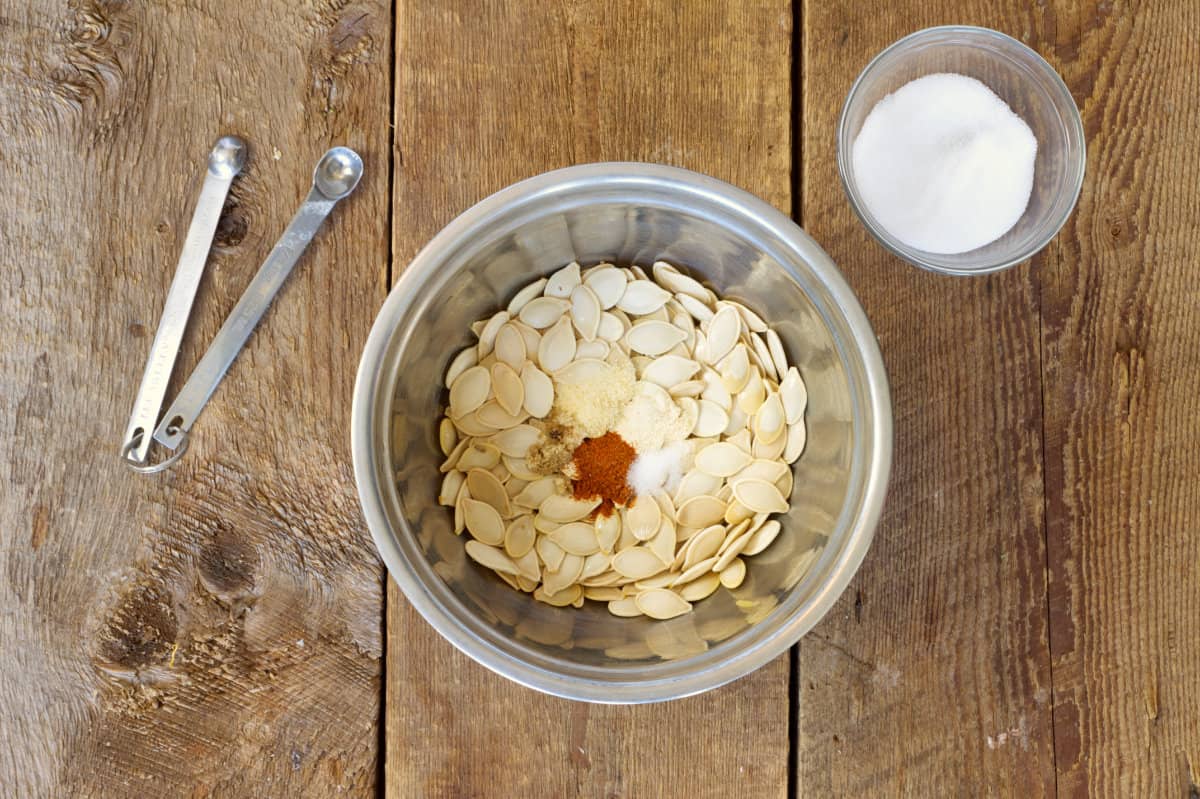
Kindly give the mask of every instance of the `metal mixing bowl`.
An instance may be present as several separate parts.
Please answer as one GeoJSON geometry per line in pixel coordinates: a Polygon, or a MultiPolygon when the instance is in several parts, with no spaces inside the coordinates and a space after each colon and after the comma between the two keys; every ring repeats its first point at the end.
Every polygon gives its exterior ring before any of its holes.
{"type": "Polygon", "coordinates": [[[367,522],[385,564],[411,603],[451,643],[488,668],[527,686],[568,698],[611,703],[649,702],[695,694],[739,678],[778,656],[815,625],[843,591],[865,555],[881,512],[892,456],[892,417],[886,377],[875,336],[856,299],[828,255],[792,221],[762,201],[723,182],[685,170],[647,164],[609,163],[573,167],[544,174],[511,186],[477,204],[445,227],[403,272],[374,324],[357,373],[351,439],[356,479],[367,522]],[[521,286],[575,259],[585,266],[603,261],[649,265],[660,258],[684,268],[726,297],[741,300],[773,324],[809,387],[807,448],[796,465],[791,511],[780,518],[784,530],[769,549],[749,559],[746,580],[737,590],[720,589],[689,614],[667,621],[613,617],[602,604],[589,602],[581,609],[550,607],[514,590],[467,558],[448,509],[436,503],[442,477],[436,430],[446,402],[443,376],[450,357],[473,340],[468,325],[501,309],[521,286]]]}

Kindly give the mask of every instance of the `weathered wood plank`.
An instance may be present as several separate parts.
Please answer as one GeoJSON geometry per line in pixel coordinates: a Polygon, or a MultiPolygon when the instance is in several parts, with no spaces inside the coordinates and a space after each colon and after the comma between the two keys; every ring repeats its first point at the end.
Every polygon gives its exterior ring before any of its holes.
{"type": "Polygon", "coordinates": [[[1066,78],[1082,108],[1089,149],[1087,186],[1070,225],[1036,265],[1043,280],[1043,346],[1045,354],[1047,531],[1050,560],[1050,648],[1053,659],[1055,743],[1061,796],[1192,796],[1200,794],[1200,486],[1200,422],[1196,375],[1200,367],[1200,297],[1195,268],[1200,259],[1200,156],[1195,149],[1200,122],[1200,69],[1195,34],[1200,18],[1196,4],[1156,1],[1136,6],[1082,3],[1046,8],[1041,19],[1048,53],[1066,78]]]}
{"type": "Polygon", "coordinates": [[[391,11],[388,2],[115,3],[110,2],[0,3],[0,165],[16,180],[0,200],[0,454],[5,486],[0,504],[0,785],[20,796],[305,795],[370,792],[376,783],[381,641],[381,573],[354,498],[346,431],[356,356],[384,290],[387,250],[391,11]],[[237,132],[252,144],[249,168],[234,186],[176,373],[188,373],[304,195],[316,157],[333,142],[360,148],[369,167],[364,184],[318,238],[194,430],[192,450],[173,470],[158,478],[137,477],[118,464],[117,449],[213,140],[222,132],[237,132]]]}
{"type": "Polygon", "coordinates": [[[890,256],[868,236],[839,187],[835,159],[837,119],[852,82],[873,55],[906,33],[934,24],[971,23],[1005,30],[1044,50],[1044,33],[1021,4],[897,2],[870,14],[850,2],[805,3],[803,30],[803,223],[847,274],[875,327],[890,375],[896,420],[895,465],[884,517],[863,568],[830,616],[801,642],[799,662],[797,784],[800,796],[881,795],[947,796],[958,795],[1044,796],[1055,793],[1047,621],[1043,509],[1038,267],[1025,265],[996,276],[962,279],[926,274],[890,256]]]}
{"type": "MultiPolygon", "coordinates": [[[[706,172],[754,191],[785,210],[789,205],[789,77],[791,20],[788,3],[765,0],[738,4],[653,2],[542,4],[400,2],[397,20],[397,153],[394,248],[396,273],[437,230],[471,203],[515,180],[575,162],[624,159],[666,162],[706,172]]],[[[786,657],[728,688],[694,699],[637,708],[589,706],[549,698],[496,677],[452,649],[413,611],[393,584],[389,591],[386,718],[388,795],[395,796],[729,796],[782,796],[787,792],[788,692],[786,657]]]]}

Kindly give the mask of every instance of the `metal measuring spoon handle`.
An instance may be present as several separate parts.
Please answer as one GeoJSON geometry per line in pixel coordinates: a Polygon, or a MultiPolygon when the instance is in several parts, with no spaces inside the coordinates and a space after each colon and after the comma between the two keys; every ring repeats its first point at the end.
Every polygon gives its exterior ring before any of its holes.
{"type": "Polygon", "coordinates": [[[225,200],[233,179],[245,164],[246,145],[239,137],[225,135],[216,142],[208,158],[208,167],[145,367],[142,380],[122,442],[122,459],[135,468],[144,463],[172,371],[225,200]]]}
{"type": "Polygon", "coordinates": [[[356,188],[362,173],[362,161],[356,152],[344,147],[336,147],[326,152],[314,170],[312,189],[231,313],[154,433],[155,440],[173,450],[186,446],[188,432],[209,399],[325,218],[336,203],[356,188]]]}

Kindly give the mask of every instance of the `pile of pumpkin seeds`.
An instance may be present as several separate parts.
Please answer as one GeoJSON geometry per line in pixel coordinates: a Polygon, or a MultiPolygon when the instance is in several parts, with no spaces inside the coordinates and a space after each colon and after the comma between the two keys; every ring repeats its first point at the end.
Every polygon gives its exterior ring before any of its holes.
{"type": "Polygon", "coordinates": [[[722,585],[733,590],[746,578],[746,559],[765,550],[781,531],[780,523],[769,516],[788,511],[793,480],[791,466],[804,450],[807,391],[797,369],[789,364],[780,338],[759,315],[740,303],[724,299],[666,262],[656,262],[649,277],[643,269],[602,264],[583,270],[575,262],[521,289],[505,309],[471,326],[478,342],[455,355],[447,371],[448,407],[438,433],[445,459],[439,502],[454,509],[454,532],[467,531],[466,554],[513,587],[551,605],[581,607],[586,599],[605,602],[614,615],[668,619],[683,614],[722,585]],[[550,416],[557,386],[591,379],[607,365],[629,359],[644,390],[662,391],[692,423],[685,474],[674,494],[659,491],[605,517],[594,515],[601,499],[577,500],[565,475],[532,472],[525,456],[543,433],[534,422],[550,416]]]}

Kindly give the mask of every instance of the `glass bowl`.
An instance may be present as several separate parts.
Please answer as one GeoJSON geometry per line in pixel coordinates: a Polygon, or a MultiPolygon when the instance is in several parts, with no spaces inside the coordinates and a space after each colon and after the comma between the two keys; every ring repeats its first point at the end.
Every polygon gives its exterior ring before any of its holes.
{"type": "Polygon", "coordinates": [[[1009,36],[990,29],[965,26],[941,26],[918,31],[892,44],[867,64],[848,94],[839,123],[837,159],[840,177],[852,207],[872,235],[888,250],[914,265],[937,272],[962,275],[980,274],[1001,270],[1024,261],[1044,247],[1059,231],[1076,205],[1084,177],[1086,154],[1082,120],[1071,94],[1058,73],[1034,51],[1009,36]],[[982,81],[1028,123],[1038,141],[1032,192],[1027,208],[1012,229],[991,244],[960,254],[938,254],[912,248],[893,237],[869,212],[857,188],[852,161],[852,146],[865,120],[878,101],[913,80],[932,73],[959,73],[982,81]]]}
{"type": "Polygon", "coordinates": [[[610,703],[649,702],[694,694],[736,679],[777,657],[817,623],[841,594],[867,551],[882,507],[892,456],[892,415],[886,377],[875,335],[847,283],[825,252],[785,215],[744,191],[695,172],[651,164],[606,163],[579,166],[539,175],[489,197],[448,224],[406,268],[377,317],[361,359],[354,397],[351,434],[356,482],[370,532],[393,578],[416,609],[440,634],[478,662],[519,683],[568,698],[610,703]],[[451,510],[436,504],[442,477],[437,427],[447,399],[442,380],[451,357],[473,341],[468,325],[505,307],[517,289],[571,261],[650,264],[659,259],[678,265],[726,296],[753,307],[773,325],[808,386],[808,446],[796,464],[791,510],[779,517],[783,530],[768,549],[748,560],[746,580],[734,590],[721,588],[687,614],[667,621],[612,616],[602,603],[588,602],[582,609],[550,607],[514,590],[465,556],[463,538],[454,535],[451,510]]]}

